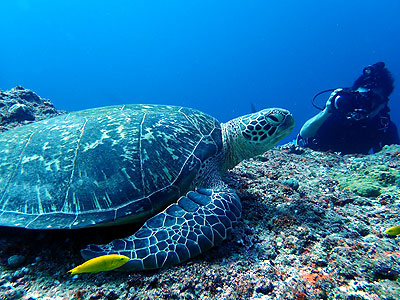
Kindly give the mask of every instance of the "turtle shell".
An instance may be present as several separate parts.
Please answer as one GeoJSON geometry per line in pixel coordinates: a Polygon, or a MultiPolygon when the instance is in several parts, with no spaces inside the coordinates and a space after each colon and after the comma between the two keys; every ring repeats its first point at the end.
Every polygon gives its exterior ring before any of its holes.
{"type": "Polygon", "coordinates": [[[27,125],[0,134],[0,225],[42,229],[53,228],[79,228],[101,224],[110,225],[122,223],[141,221],[153,215],[174,202],[191,188],[202,163],[222,150],[221,128],[217,120],[199,111],[188,108],[160,105],[123,105],[92,109],[76,112],[27,125]]]}

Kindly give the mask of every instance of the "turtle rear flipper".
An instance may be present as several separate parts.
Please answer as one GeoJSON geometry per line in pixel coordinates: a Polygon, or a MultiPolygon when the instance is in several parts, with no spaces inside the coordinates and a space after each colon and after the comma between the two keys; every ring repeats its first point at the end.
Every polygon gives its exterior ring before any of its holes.
{"type": "Polygon", "coordinates": [[[185,261],[206,251],[226,238],[228,232],[241,215],[241,205],[238,196],[230,189],[219,190],[203,189],[198,188],[196,192],[190,192],[168,207],[162,212],[149,219],[135,234],[124,239],[116,240],[106,245],[91,245],[81,251],[83,258],[88,259],[102,255],[118,253],[130,257],[130,261],[118,270],[133,271],[148,270],[171,266],[185,261]]]}

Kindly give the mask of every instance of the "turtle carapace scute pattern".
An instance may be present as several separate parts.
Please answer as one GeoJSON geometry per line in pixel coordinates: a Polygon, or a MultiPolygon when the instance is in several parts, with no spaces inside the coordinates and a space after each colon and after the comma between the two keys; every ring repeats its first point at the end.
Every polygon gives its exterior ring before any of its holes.
{"type": "Polygon", "coordinates": [[[120,269],[133,271],[162,268],[182,262],[203,252],[222,241],[240,217],[241,207],[239,198],[222,180],[220,175],[243,160],[262,153],[272,147],[283,137],[289,134],[294,125],[293,116],[286,110],[274,108],[234,119],[226,123],[220,123],[214,118],[195,109],[164,105],[133,104],[104,107],[75,112],[26,125],[0,134],[0,225],[40,229],[63,229],[102,226],[136,222],[145,222],[141,228],[131,236],[103,245],[90,245],[81,251],[83,257],[87,259],[106,254],[119,254],[128,256],[130,260],[120,269]]]}

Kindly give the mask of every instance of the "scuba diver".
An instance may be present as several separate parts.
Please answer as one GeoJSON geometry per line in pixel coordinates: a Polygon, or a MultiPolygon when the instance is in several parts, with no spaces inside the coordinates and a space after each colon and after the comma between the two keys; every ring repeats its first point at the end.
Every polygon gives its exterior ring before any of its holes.
{"type": "Polygon", "coordinates": [[[319,151],[327,151],[338,152],[342,154],[356,153],[365,154],[377,152],[381,150],[384,145],[396,144],[400,144],[400,141],[396,125],[390,119],[390,110],[388,106],[389,96],[392,92],[394,87],[392,75],[383,62],[380,62],[363,68],[363,74],[356,80],[351,88],[341,88],[328,90],[318,93],[313,99],[313,105],[322,111],[304,123],[297,138],[297,145],[319,151]],[[332,92],[323,109],[315,105],[314,101],[316,97],[325,92],[332,92]]]}

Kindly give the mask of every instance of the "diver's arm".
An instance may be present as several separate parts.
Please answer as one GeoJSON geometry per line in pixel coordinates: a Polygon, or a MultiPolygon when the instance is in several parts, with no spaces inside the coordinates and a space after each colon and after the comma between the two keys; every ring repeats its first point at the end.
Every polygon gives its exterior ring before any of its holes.
{"type": "Polygon", "coordinates": [[[302,127],[300,131],[300,136],[303,138],[307,138],[314,137],[316,134],[318,130],[335,109],[334,105],[333,105],[331,100],[335,98],[337,93],[343,90],[341,89],[336,89],[330,96],[326,103],[324,110],[323,110],[313,117],[307,121],[305,123],[302,127]]]}
{"type": "Polygon", "coordinates": [[[325,109],[307,121],[305,123],[302,127],[300,131],[300,136],[303,138],[309,138],[315,136],[318,130],[329,116],[331,115],[330,111],[329,113],[327,108],[325,108],[325,109]]]}

